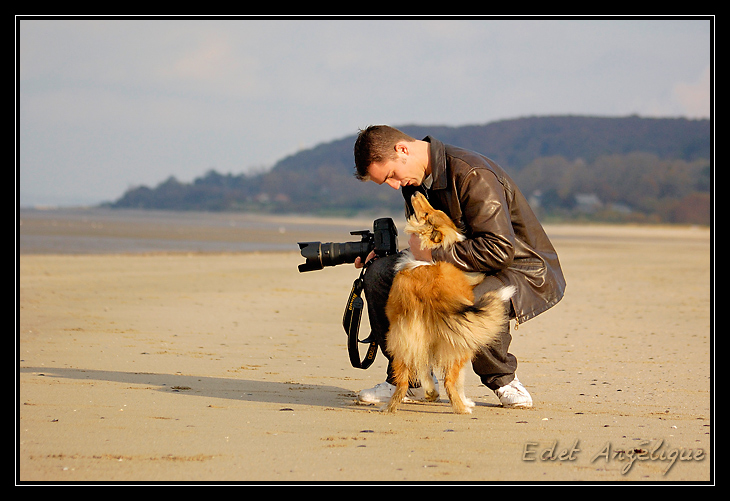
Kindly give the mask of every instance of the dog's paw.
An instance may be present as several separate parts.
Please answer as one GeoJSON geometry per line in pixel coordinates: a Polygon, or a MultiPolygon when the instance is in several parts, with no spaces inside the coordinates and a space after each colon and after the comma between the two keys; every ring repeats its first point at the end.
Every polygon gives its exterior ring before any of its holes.
{"type": "Polygon", "coordinates": [[[438,400],[439,399],[439,395],[438,391],[434,390],[429,390],[426,394],[425,400],[429,402],[434,402],[438,400]]]}
{"type": "Polygon", "coordinates": [[[384,413],[396,413],[398,408],[398,404],[393,402],[389,402],[389,403],[381,407],[380,410],[384,413]]]}
{"type": "Polygon", "coordinates": [[[472,407],[475,405],[474,402],[468,399],[464,399],[463,401],[452,401],[451,404],[454,413],[459,414],[472,414],[472,407]]]}

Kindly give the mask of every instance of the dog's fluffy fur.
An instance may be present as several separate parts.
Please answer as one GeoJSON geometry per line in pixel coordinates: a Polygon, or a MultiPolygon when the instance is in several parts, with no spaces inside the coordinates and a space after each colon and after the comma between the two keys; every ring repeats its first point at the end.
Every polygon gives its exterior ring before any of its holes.
{"type": "MultiPolygon", "coordinates": [[[[474,403],[465,397],[463,387],[463,369],[479,349],[491,343],[509,320],[507,302],[516,290],[510,286],[486,294],[474,302],[473,287],[481,280],[458,269],[450,263],[416,261],[408,251],[397,263],[395,276],[386,307],[386,313],[390,323],[390,329],[387,336],[387,350],[391,356],[397,389],[385,409],[394,413],[408,391],[409,381],[420,381],[430,402],[439,398],[431,374],[431,368],[442,370],[446,392],[454,411],[458,413],[470,413],[474,403]]],[[[464,238],[449,217],[441,211],[433,209],[423,194],[417,193],[411,198],[415,214],[407,221],[406,232],[418,234],[423,248],[449,247],[464,238]]]]}

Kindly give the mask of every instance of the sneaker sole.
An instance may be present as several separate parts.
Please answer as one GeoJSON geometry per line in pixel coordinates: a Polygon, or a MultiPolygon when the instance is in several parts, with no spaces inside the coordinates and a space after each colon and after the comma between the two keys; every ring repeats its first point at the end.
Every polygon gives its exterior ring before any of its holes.
{"type": "MultiPolygon", "coordinates": [[[[413,403],[434,402],[439,399],[439,395],[437,392],[435,395],[431,394],[425,399],[414,399],[407,396],[403,398],[402,403],[413,403]]],[[[374,405],[386,403],[390,400],[380,401],[368,401],[357,398],[356,403],[360,405],[374,405]]]]}
{"type": "Polygon", "coordinates": [[[504,408],[532,408],[532,403],[527,404],[525,403],[518,403],[514,404],[510,404],[504,405],[506,404],[499,404],[504,408]]]}

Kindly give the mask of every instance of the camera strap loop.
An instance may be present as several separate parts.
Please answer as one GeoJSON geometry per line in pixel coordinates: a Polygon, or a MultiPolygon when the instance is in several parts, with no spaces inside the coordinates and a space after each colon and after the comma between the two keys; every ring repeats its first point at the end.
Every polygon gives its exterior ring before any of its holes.
{"type": "Polygon", "coordinates": [[[378,346],[372,335],[363,340],[358,340],[360,322],[364,305],[364,300],[362,297],[363,281],[366,265],[362,270],[358,279],[354,281],[352,290],[348,299],[343,317],[343,326],[348,336],[348,350],[349,356],[352,366],[356,368],[366,369],[374,362],[378,346]],[[363,343],[370,343],[364,359],[360,360],[358,342],[363,343]]]}

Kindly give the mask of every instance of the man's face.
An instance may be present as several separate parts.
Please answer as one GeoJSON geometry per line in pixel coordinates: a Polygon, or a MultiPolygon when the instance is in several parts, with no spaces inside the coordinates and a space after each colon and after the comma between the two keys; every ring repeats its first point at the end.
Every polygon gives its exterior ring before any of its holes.
{"type": "Polygon", "coordinates": [[[425,176],[424,169],[413,162],[411,157],[400,155],[395,159],[371,164],[368,169],[370,179],[380,185],[387,184],[396,190],[403,186],[413,185],[417,186],[421,184],[425,176]]]}

